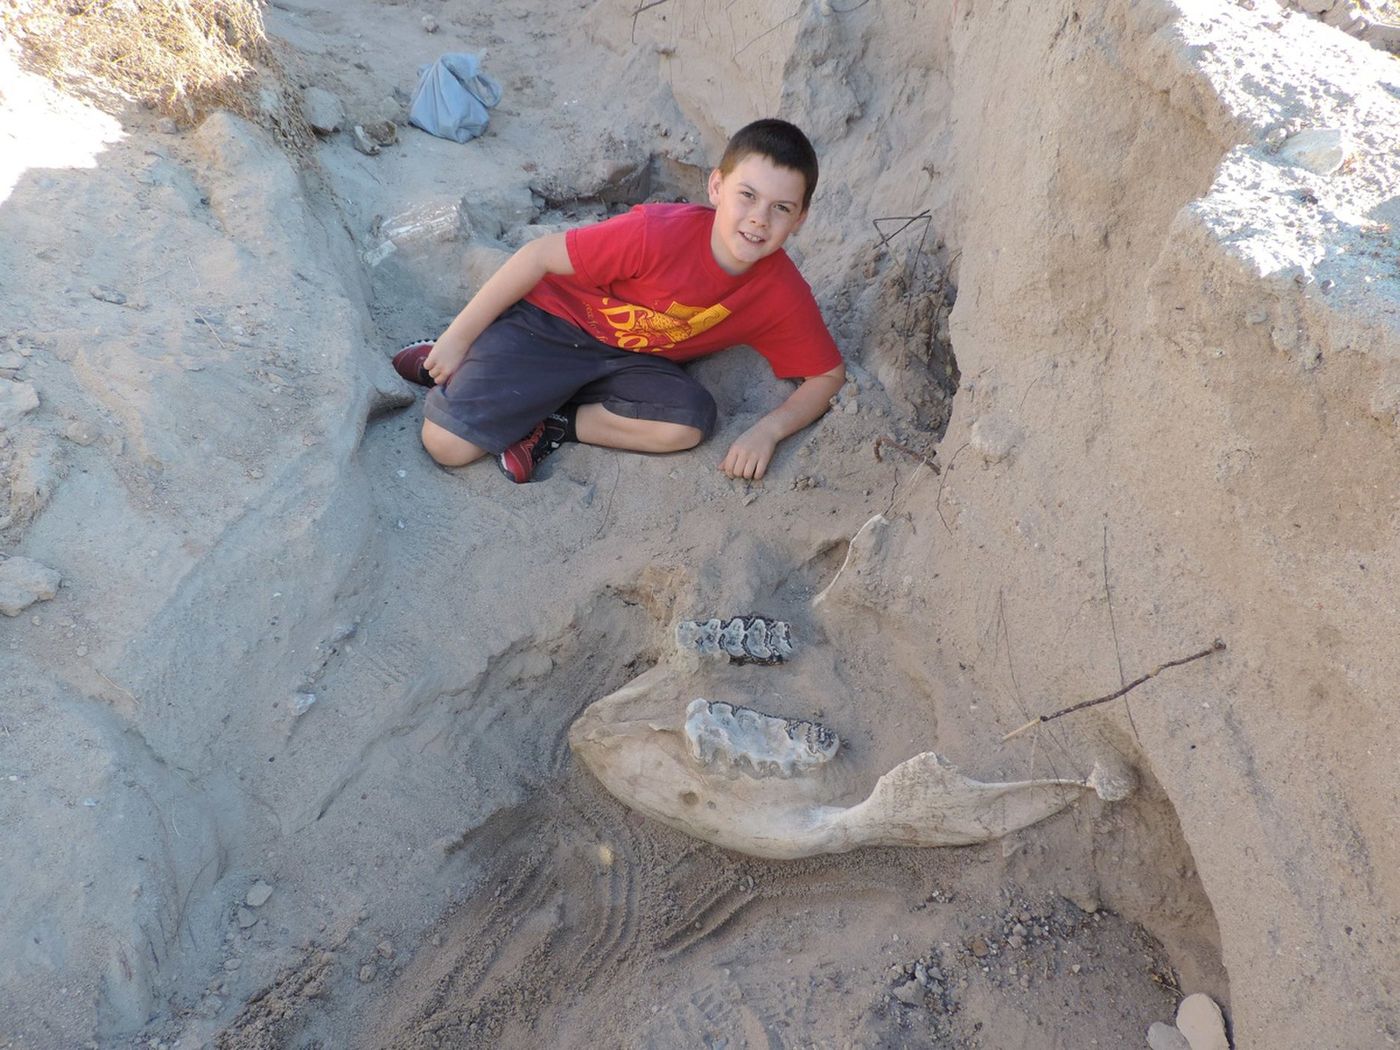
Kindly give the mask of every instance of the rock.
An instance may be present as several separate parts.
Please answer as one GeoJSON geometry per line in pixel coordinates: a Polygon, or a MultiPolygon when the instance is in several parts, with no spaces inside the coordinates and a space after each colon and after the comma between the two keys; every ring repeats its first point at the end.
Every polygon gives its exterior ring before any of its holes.
{"type": "Polygon", "coordinates": [[[128,302],[126,294],[109,287],[103,286],[95,286],[89,289],[89,294],[95,299],[116,305],[124,305],[128,302]]]}
{"type": "Polygon", "coordinates": [[[1352,144],[1340,128],[1314,128],[1298,132],[1287,139],[1280,149],[1278,155],[1283,161],[1323,176],[1331,175],[1341,168],[1352,151],[1352,144]]]}
{"type": "Polygon", "coordinates": [[[970,941],[969,946],[973,955],[978,958],[985,958],[989,953],[989,948],[985,939],[980,936],[976,936],[970,941]]]}
{"type": "Polygon", "coordinates": [[[382,119],[360,125],[368,138],[379,146],[386,146],[395,144],[398,140],[397,124],[391,119],[382,119]]]}
{"type": "Polygon", "coordinates": [[[13,426],[24,416],[39,406],[39,398],[37,392],[33,385],[25,382],[11,380],[0,382],[0,431],[13,426]]]}
{"type": "Polygon", "coordinates": [[[320,135],[329,135],[340,129],[344,125],[345,115],[343,106],[338,97],[323,88],[313,86],[305,89],[302,96],[304,116],[314,132],[320,135]]]}
{"type": "Polygon", "coordinates": [[[438,32],[439,25],[435,18],[430,15],[425,15],[421,20],[422,27],[426,33],[432,34],[438,32]]]}
{"type": "Polygon", "coordinates": [[[1191,1050],[1190,1046],[1185,1037],[1174,1025],[1167,1024],[1160,1022],[1154,1022],[1147,1031],[1147,1043],[1150,1050],[1191,1050]]]}
{"type": "Polygon", "coordinates": [[[1006,460],[1024,440],[1024,431],[1010,420],[992,415],[986,415],[978,418],[972,425],[969,437],[969,443],[974,450],[980,454],[986,463],[993,464],[1006,460]]]}
{"type": "Polygon", "coordinates": [[[12,557],[0,563],[0,612],[7,616],[14,617],[36,602],[53,599],[61,583],[61,575],[55,570],[26,557],[12,557]]]}
{"type": "Polygon", "coordinates": [[[916,1006],[923,1002],[924,996],[924,990],[915,980],[909,980],[897,987],[894,992],[895,997],[901,1002],[910,1006],[916,1006]]]}
{"type": "Polygon", "coordinates": [[[355,125],[352,130],[352,137],[355,149],[366,155],[373,156],[379,154],[379,146],[372,142],[361,125],[355,125]]]}
{"type": "Polygon", "coordinates": [[[376,968],[373,964],[368,963],[361,966],[358,973],[358,978],[361,983],[371,983],[375,978],[377,973],[376,968]]]}
{"type": "Polygon", "coordinates": [[[179,133],[179,125],[173,118],[165,117],[158,120],[156,126],[157,131],[163,134],[173,135],[179,133]]]}
{"type": "Polygon", "coordinates": [[[246,897],[246,904],[252,908],[257,908],[265,904],[272,894],[272,887],[261,880],[257,880],[250,889],[246,897]]]}
{"type": "Polygon", "coordinates": [[[310,710],[317,700],[316,694],[309,692],[297,692],[293,698],[293,711],[295,717],[300,717],[310,710]]]}
{"type": "Polygon", "coordinates": [[[1179,1006],[1176,1018],[1176,1026],[1185,1037],[1191,1050],[1230,1050],[1222,1013],[1213,999],[1201,993],[1196,993],[1186,997],[1179,1006]]]}
{"type": "Polygon", "coordinates": [[[376,951],[379,956],[387,960],[395,959],[396,951],[389,940],[382,940],[376,947],[376,951]]]}
{"type": "Polygon", "coordinates": [[[237,925],[242,929],[247,929],[257,924],[258,918],[252,911],[245,907],[238,907],[236,915],[237,925]]]}
{"type": "Polygon", "coordinates": [[[241,966],[241,960],[238,958],[230,958],[224,962],[223,967],[225,971],[230,972],[237,971],[241,966]]]}
{"type": "Polygon", "coordinates": [[[84,447],[89,446],[95,442],[100,435],[98,429],[90,422],[79,420],[73,420],[64,428],[63,435],[67,440],[84,447]]]}

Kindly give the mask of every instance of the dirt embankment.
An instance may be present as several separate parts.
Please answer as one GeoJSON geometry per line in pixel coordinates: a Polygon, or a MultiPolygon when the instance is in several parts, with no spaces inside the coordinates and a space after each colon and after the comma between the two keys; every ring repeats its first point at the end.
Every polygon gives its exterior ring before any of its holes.
{"type": "MultiPolygon", "coordinates": [[[[14,843],[0,872],[0,1044],[447,1045],[831,1045],[1133,1046],[1172,1010],[1175,983],[1226,1003],[1238,1046],[1383,1046],[1397,1031],[1397,772],[1384,744],[1393,648],[1396,379],[1394,61],[1321,24],[1262,5],[1185,12],[1168,3],[1093,5],[673,3],[549,11],[522,0],[483,10],[285,0],[268,13],[290,88],[329,88],[357,123],[400,117],[418,64],[442,50],[483,50],[507,92],[487,137],[463,147],[410,131],[370,158],[339,133],[294,159],[254,124],[222,114],[183,134],[134,109],[117,122],[56,96],[7,61],[5,118],[25,156],[0,207],[4,338],[5,549],[61,572],[58,595],[5,622],[9,690],[0,737],[0,820],[14,843]],[[729,129],[771,111],[807,126],[823,158],[823,183],[795,251],[853,368],[836,411],[787,446],[761,490],[733,486],[714,470],[723,447],[786,390],[742,351],[698,366],[725,415],[714,445],[680,457],[627,457],[581,446],[558,453],[541,484],[513,489],[484,466],[449,475],[426,462],[386,349],[439,329],[501,253],[536,233],[691,189],[729,129]],[[1124,804],[1090,803],[989,847],[770,863],[699,845],[624,811],[571,762],[565,734],[580,709],[665,656],[676,619],[760,609],[791,619],[806,645],[790,669],[755,672],[736,699],[836,727],[869,772],[934,747],[980,778],[1083,774],[1105,757],[1136,768],[1140,791],[1124,804]],[[1218,638],[1228,652],[1154,680],[1120,702],[1002,744],[1006,731],[1218,638]],[[874,513],[892,524],[828,618],[809,606],[874,513]],[[1342,167],[1295,160],[1298,131],[1345,129],[1342,167]],[[937,475],[878,438],[939,455],[937,475]],[[73,131],[61,149],[38,131],[46,121],[73,131]]],[[[291,94],[268,94],[263,117],[275,126],[291,94]]]]}

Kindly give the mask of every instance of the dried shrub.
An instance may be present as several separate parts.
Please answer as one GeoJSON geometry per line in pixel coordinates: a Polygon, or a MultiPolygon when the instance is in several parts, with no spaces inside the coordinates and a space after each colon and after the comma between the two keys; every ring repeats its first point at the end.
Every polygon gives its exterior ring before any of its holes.
{"type": "Polygon", "coordinates": [[[99,99],[114,96],[137,99],[185,123],[213,108],[225,108],[249,114],[257,63],[270,57],[258,0],[0,0],[0,30],[18,40],[30,65],[65,86],[99,99]]]}

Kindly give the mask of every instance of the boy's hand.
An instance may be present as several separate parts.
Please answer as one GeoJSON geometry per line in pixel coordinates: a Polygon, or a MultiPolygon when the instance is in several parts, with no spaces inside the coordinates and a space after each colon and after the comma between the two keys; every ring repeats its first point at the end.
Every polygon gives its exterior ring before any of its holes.
{"type": "Polygon", "coordinates": [[[437,386],[443,386],[460,365],[467,353],[469,346],[453,341],[446,341],[440,338],[436,343],[424,361],[424,367],[437,386]]]}
{"type": "Polygon", "coordinates": [[[732,479],[758,480],[763,477],[771,461],[778,443],[781,437],[766,420],[760,420],[733,443],[719,469],[732,479]]]}

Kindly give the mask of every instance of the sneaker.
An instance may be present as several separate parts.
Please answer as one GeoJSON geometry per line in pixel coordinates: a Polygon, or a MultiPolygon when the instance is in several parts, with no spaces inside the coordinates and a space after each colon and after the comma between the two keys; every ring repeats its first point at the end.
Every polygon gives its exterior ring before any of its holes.
{"type": "Polygon", "coordinates": [[[407,381],[430,388],[436,384],[424,367],[424,361],[435,345],[434,340],[422,340],[404,346],[393,355],[392,362],[395,371],[407,381]]]}
{"type": "Polygon", "coordinates": [[[566,421],[562,416],[552,414],[535,426],[525,438],[511,445],[498,456],[498,463],[501,470],[509,479],[518,484],[529,482],[539,464],[563,443],[566,421]]]}

